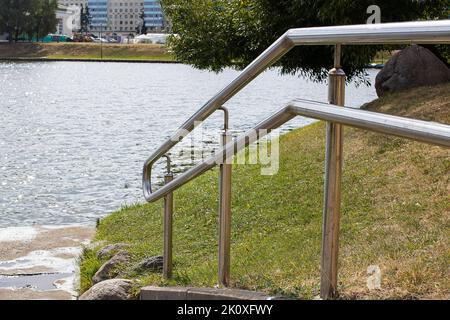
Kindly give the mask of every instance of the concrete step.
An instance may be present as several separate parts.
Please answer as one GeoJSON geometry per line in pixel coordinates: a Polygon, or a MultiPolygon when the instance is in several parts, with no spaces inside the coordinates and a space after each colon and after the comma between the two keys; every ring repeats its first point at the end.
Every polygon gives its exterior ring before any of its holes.
{"type": "Polygon", "coordinates": [[[276,300],[283,299],[282,297],[274,296],[270,296],[259,292],[235,289],[209,288],[178,287],[162,287],[148,286],[141,289],[140,298],[142,300],[276,300]]]}

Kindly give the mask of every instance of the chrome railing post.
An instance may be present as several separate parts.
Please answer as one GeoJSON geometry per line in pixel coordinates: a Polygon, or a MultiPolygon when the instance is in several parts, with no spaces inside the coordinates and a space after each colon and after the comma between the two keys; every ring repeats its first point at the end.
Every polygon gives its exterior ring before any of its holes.
{"type": "MultiPolygon", "coordinates": [[[[172,232],[173,224],[173,192],[169,192],[164,198],[164,216],[163,220],[164,236],[163,268],[163,274],[164,278],[169,279],[172,277],[172,248],[173,230],[172,232]]],[[[170,165],[170,159],[166,154],[167,162],[167,172],[164,177],[165,184],[170,183],[173,179],[173,175],[171,171],[170,165]]]]}
{"type": "MultiPolygon", "coordinates": [[[[219,189],[220,193],[219,204],[219,266],[218,270],[219,284],[223,286],[228,287],[230,283],[230,253],[231,231],[231,186],[232,182],[231,178],[232,172],[232,155],[224,153],[220,166],[219,181],[219,189]]],[[[228,130],[228,111],[225,107],[219,108],[224,111],[224,129],[221,136],[221,141],[222,147],[228,144],[232,138],[228,130]]]]}
{"type": "MultiPolygon", "coordinates": [[[[341,124],[331,122],[327,122],[326,131],[326,152],[324,198],[323,221],[322,256],[321,267],[321,299],[327,299],[336,297],[337,293],[338,257],[340,217],[341,193],[341,179],[343,160],[343,129],[341,124]]],[[[329,102],[335,105],[344,106],[345,100],[345,73],[341,68],[341,44],[335,44],[334,67],[329,73],[329,102]]]]}

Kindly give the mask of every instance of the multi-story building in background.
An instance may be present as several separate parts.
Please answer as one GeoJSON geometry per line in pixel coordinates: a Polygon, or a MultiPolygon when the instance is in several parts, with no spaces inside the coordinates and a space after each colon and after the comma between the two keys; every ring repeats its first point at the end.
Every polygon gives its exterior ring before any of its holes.
{"type": "Polygon", "coordinates": [[[108,15],[108,30],[109,30],[115,33],[136,33],[136,31],[142,24],[141,15],[143,11],[143,0],[130,0],[126,1],[122,0],[109,0],[108,15]]]}
{"type": "Polygon", "coordinates": [[[88,0],[88,4],[89,10],[91,17],[91,22],[90,29],[93,31],[99,30],[103,30],[107,29],[108,25],[108,6],[110,1],[106,0],[88,0]]]}
{"type": "MultiPolygon", "coordinates": [[[[91,23],[90,30],[97,34],[101,32],[107,34],[116,34],[123,35],[136,34],[137,30],[141,29],[144,17],[147,30],[147,32],[159,32],[166,31],[166,25],[162,9],[159,0],[147,1],[149,0],[59,0],[60,4],[68,7],[73,6],[84,7],[88,6],[91,17],[91,23]]],[[[79,16],[74,22],[74,26],[79,27],[79,16]]]]}
{"type": "MultiPolygon", "coordinates": [[[[78,31],[80,28],[80,11],[83,6],[84,9],[87,5],[88,0],[58,0],[61,9],[61,6],[66,7],[69,13],[72,18],[71,25],[73,33],[74,32],[78,31]]],[[[69,26],[68,24],[67,29],[69,26]]]]}
{"type": "Polygon", "coordinates": [[[159,0],[144,0],[144,14],[146,25],[150,30],[156,30],[160,31],[166,27],[166,25],[161,6],[159,0]]]}

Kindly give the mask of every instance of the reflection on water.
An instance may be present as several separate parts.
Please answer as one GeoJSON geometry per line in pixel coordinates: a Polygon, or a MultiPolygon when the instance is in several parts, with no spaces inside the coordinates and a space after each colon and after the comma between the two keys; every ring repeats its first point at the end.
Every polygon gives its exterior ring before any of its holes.
{"type": "Polygon", "coordinates": [[[50,290],[54,290],[58,288],[55,281],[70,277],[73,275],[71,274],[53,273],[55,274],[42,274],[22,276],[0,276],[0,288],[12,288],[16,289],[23,288],[27,288],[42,291],[50,290]]]}
{"type": "MultiPolygon", "coordinates": [[[[143,162],[155,148],[207,100],[236,76],[237,72],[230,70],[217,74],[195,70],[187,66],[165,64],[90,63],[55,62],[51,63],[0,63],[0,227],[34,224],[64,224],[92,222],[123,205],[142,202],[141,175],[143,162]]],[[[275,69],[263,74],[226,105],[230,110],[230,124],[235,134],[251,127],[280,108],[292,99],[299,97],[322,101],[326,101],[327,91],[325,84],[320,85],[292,76],[279,76],[275,69]]],[[[355,107],[376,97],[374,89],[349,85],[347,96],[347,104],[355,107]]],[[[223,115],[218,113],[207,120],[205,140],[212,146],[216,146],[223,115]]],[[[284,126],[285,130],[307,124],[310,120],[297,118],[284,126]]],[[[376,71],[370,71],[370,79],[374,79],[376,71]]],[[[183,163],[178,163],[179,168],[183,169],[183,163]]]]}

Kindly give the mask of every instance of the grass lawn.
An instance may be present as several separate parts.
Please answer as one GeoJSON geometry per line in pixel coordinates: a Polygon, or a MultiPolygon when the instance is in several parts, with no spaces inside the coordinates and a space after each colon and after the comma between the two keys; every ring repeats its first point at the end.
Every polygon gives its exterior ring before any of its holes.
{"type": "MultiPolygon", "coordinates": [[[[448,149],[345,127],[345,134],[342,217],[341,221],[339,283],[341,298],[348,299],[381,298],[450,298],[450,277],[449,273],[450,249],[450,216],[449,203],[450,153],[448,149]],[[370,265],[378,265],[382,272],[382,290],[370,291],[366,288],[367,270],[370,265]]],[[[325,126],[322,121],[282,136],[280,147],[280,172],[273,176],[261,176],[258,165],[237,165],[233,167],[232,230],[232,287],[276,293],[298,298],[311,299],[319,294],[324,161],[325,126]]],[[[159,273],[139,274],[131,271],[131,266],[121,266],[123,277],[138,279],[138,284],[212,286],[217,284],[218,192],[217,182],[218,170],[213,170],[175,192],[174,241],[174,279],[166,282],[159,273]]],[[[146,257],[162,254],[162,200],[156,203],[127,207],[113,213],[100,222],[95,238],[109,243],[124,242],[129,243],[134,262],[146,257]]],[[[376,111],[450,123],[450,84],[429,88],[420,88],[379,99],[364,107],[376,111]]],[[[94,249],[85,249],[81,262],[81,293],[91,286],[91,277],[104,261],[98,261],[94,249]]]]}

